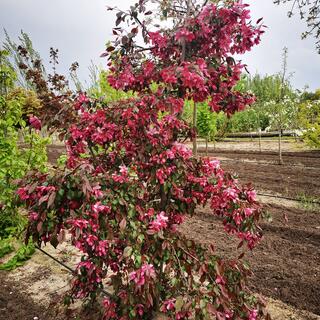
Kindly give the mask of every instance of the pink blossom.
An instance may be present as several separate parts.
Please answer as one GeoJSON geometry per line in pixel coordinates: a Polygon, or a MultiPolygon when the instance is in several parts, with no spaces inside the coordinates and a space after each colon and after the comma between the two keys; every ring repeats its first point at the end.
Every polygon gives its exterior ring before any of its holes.
{"type": "Polygon", "coordinates": [[[92,141],[98,144],[103,145],[108,141],[108,137],[105,131],[98,127],[97,127],[95,132],[92,135],[92,141]]]}
{"type": "Polygon", "coordinates": [[[252,190],[247,190],[246,192],[247,198],[249,202],[254,202],[256,201],[256,197],[257,195],[255,190],[251,189],[252,190]]]}
{"type": "Polygon", "coordinates": [[[89,99],[88,98],[84,93],[80,93],[77,100],[76,101],[74,105],[75,110],[79,110],[82,109],[83,111],[82,106],[84,104],[89,103],[89,99]]]}
{"type": "Polygon", "coordinates": [[[73,225],[73,226],[82,230],[83,229],[87,228],[89,224],[89,222],[87,220],[83,219],[75,219],[73,220],[69,220],[69,223],[73,225]]]}
{"type": "Polygon", "coordinates": [[[31,126],[32,127],[37,130],[41,130],[41,122],[36,116],[32,116],[29,118],[29,122],[31,126]]]}
{"type": "Polygon", "coordinates": [[[217,276],[215,282],[218,284],[225,285],[226,283],[223,277],[221,276],[217,276]]]}
{"type": "Polygon", "coordinates": [[[234,315],[235,314],[231,311],[228,310],[224,312],[224,315],[225,319],[232,319],[234,315]]]}
{"type": "Polygon", "coordinates": [[[176,32],[175,38],[177,41],[181,39],[182,38],[183,38],[188,42],[190,42],[195,39],[195,35],[191,32],[189,31],[185,28],[181,28],[180,30],[176,32]]]}
{"type": "Polygon", "coordinates": [[[79,263],[77,267],[78,271],[79,270],[82,268],[84,268],[89,271],[95,270],[96,268],[95,264],[92,261],[86,260],[84,261],[79,262],[79,263]]]}
{"type": "Polygon", "coordinates": [[[116,308],[117,306],[115,302],[111,302],[109,298],[104,298],[103,303],[104,309],[105,307],[105,311],[104,315],[103,320],[113,320],[118,319],[117,312],[116,313],[116,308]]]}
{"type": "Polygon", "coordinates": [[[155,267],[151,264],[144,264],[143,266],[142,264],[141,270],[147,277],[152,278],[154,279],[156,276],[154,268],[155,267]]]}
{"type": "Polygon", "coordinates": [[[83,132],[76,127],[74,124],[69,130],[73,139],[75,140],[80,139],[83,137],[83,132]]]}
{"type": "Polygon", "coordinates": [[[21,200],[28,200],[30,197],[29,192],[28,194],[27,188],[23,187],[19,188],[18,188],[17,192],[16,192],[19,196],[21,200]]]}
{"type": "Polygon", "coordinates": [[[244,212],[246,217],[250,217],[253,213],[253,209],[248,207],[244,209],[244,212]]]}
{"type": "Polygon", "coordinates": [[[151,233],[156,233],[166,228],[167,228],[167,224],[168,218],[163,211],[156,216],[156,220],[153,220],[149,225],[149,231],[153,232],[151,233]]]}
{"type": "Polygon", "coordinates": [[[167,44],[167,38],[160,34],[160,32],[150,32],[148,33],[151,40],[152,44],[156,45],[159,49],[166,48],[167,44]]]}
{"type": "Polygon", "coordinates": [[[109,248],[108,241],[106,240],[102,240],[100,241],[99,241],[96,247],[96,251],[97,255],[103,257],[104,255],[105,257],[107,252],[108,246],[109,248]]]}
{"type": "Polygon", "coordinates": [[[137,288],[140,289],[145,283],[146,278],[149,279],[154,279],[156,276],[154,268],[152,264],[143,264],[141,268],[136,271],[131,272],[129,275],[129,280],[134,282],[135,283],[137,288]]]}
{"type": "Polygon", "coordinates": [[[256,310],[251,310],[249,316],[248,320],[257,320],[258,318],[258,311],[256,310]]]}
{"type": "Polygon", "coordinates": [[[210,159],[210,165],[215,169],[219,169],[220,167],[220,161],[216,159],[212,159],[211,161],[210,159]]]}
{"type": "Polygon", "coordinates": [[[161,308],[162,313],[163,312],[166,312],[171,311],[175,309],[175,305],[176,299],[172,298],[174,299],[169,299],[163,302],[163,304],[161,308]]]}
{"type": "Polygon", "coordinates": [[[94,248],[95,244],[95,243],[98,239],[97,236],[90,234],[86,236],[85,237],[86,241],[89,246],[93,248],[94,248]]]}
{"type": "Polygon", "coordinates": [[[128,167],[124,165],[122,165],[118,168],[120,168],[120,172],[123,177],[126,177],[128,174],[128,167]]]}
{"type": "Polygon", "coordinates": [[[101,186],[97,185],[98,186],[94,186],[92,189],[92,194],[97,198],[102,198],[103,196],[103,192],[101,190],[101,186]]]}
{"type": "Polygon", "coordinates": [[[144,218],[150,218],[154,217],[155,212],[154,208],[149,208],[145,214],[144,213],[144,218]]]}
{"type": "Polygon", "coordinates": [[[137,306],[136,304],[136,311],[140,317],[142,317],[144,313],[144,306],[142,304],[138,304],[137,306]]]}
{"type": "Polygon", "coordinates": [[[177,78],[175,74],[174,70],[170,69],[171,68],[166,68],[161,71],[160,74],[164,82],[169,84],[173,84],[177,83],[177,78]]]}
{"type": "Polygon", "coordinates": [[[105,205],[101,204],[100,200],[99,202],[95,203],[92,207],[93,212],[97,214],[102,213],[110,213],[111,211],[110,207],[105,205]]]}
{"type": "Polygon", "coordinates": [[[238,193],[236,189],[232,188],[228,188],[223,191],[223,196],[228,199],[233,201],[238,200],[238,193]]]}
{"type": "Polygon", "coordinates": [[[174,142],[172,149],[173,152],[178,154],[184,159],[190,158],[192,155],[192,150],[189,148],[184,144],[178,142],[174,142]]]}
{"type": "Polygon", "coordinates": [[[243,219],[243,218],[240,212],[238,211],[236,211],[233,215],[233,219],[238,226],[242,223],[243,219]]]}
{"type": "Polygon", "coordinates": [[[167,177],[167,176],[163,169],[161,168],[162,169],[158,169],[156,172],[156,176],[158,180],[161,183],[159,184],[164,184],[165,180],[167,177]]]}
{"type": "Polygon", "coordinates": [[[29,215],[29,220],[32,221],[37,221],[39,217],[39,214],[36,212],[30,212],[29,215]]]}

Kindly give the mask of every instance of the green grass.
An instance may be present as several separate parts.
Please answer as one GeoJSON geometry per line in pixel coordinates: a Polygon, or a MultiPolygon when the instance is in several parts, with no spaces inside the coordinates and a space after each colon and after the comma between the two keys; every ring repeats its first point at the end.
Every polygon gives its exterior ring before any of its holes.
{"type": "Polygon", "coordinates": [[[300,206],[304,209],[314,211],[319,211],[320,213],[320,198],[316,197],[308,196],[303,193],[300,193],[297,197],[297,199],[301,201],[300,204],[300,206]]]}

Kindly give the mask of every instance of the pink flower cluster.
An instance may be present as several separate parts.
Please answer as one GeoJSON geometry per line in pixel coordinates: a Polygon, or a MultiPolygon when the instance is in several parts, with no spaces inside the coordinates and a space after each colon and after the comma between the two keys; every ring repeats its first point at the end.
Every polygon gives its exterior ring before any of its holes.
{"type": "Polygon", "coordinates": [[[141,266],[141,268],[135,271],[131,272],[129,276],[129,280],[134,282],[137,291],[141,289],[141,288],[146,282],[146,280],[154,279],[156,278],[156,274],[154,268],[155,267],[151,264],[145,264],[141,266]]]}
{"type": "Polygon", "coordinates": [[[159,232],[167,228],[168,218],[169,217],[165,216],[165,212],[160,212],[156,217],[156,219],[149,223],[149,232],[150,234],[154,234],[159,232]]]}
{"type": "Polygon", "coordinates": [[[37,130],[41,130],[42,124],[41,126],[41,121],[35,116],[31,116],[29,119],[30,126],[37,130]]]}

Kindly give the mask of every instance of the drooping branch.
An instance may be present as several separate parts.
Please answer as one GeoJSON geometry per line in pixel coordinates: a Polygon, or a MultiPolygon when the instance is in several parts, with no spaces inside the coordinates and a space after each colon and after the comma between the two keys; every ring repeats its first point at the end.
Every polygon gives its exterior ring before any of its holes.
{"type": "Polygon", "coordinates": [[[278,5],[282,3],[292,2],[292,6],[288,13],[288,17],[292,17],[297,11],[301,19],[306,21],[308,29],[302,34],[302,39],[312,35],[316,38],[316,48],[320,54],[320,0],[314,0],[313,1],[307,0],[274,0],[274,3],[278,5]]]}

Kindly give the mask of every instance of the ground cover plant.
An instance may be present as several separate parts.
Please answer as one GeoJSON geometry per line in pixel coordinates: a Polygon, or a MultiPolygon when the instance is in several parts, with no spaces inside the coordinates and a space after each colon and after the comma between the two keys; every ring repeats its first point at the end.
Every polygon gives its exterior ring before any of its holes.
{"type": "MultiPolygon", "coordinates": [[[[14,251],[14,241],[22,237],[22,233],[27,223],[27,219],[19,211],[19,203],[16,195],[17,185],[17,180],[23,177],[28,170],[36,169],[42,172],[46,172],[46,146],[49,142],[49,138],[43,138],[39,133],[41,126],[39,119],[33,115],[40,108],[40,104],[34,92],[17,87],[15,83],[17,76],[10,64],[8,58],[8,52],[1,49],[0,54],[0,258],[13,251],[14,251]]],[[[28,259],[34,250],[32,243],[29,243],[25,246],[21,246],[13,257],[6,263],[0,265],[0,269],[11,269],[19,265],[24,261],[28,259]]]]}
{"type": "MultiPolygon", "coordinates": [[[[25,183],[17,192],[29,210],[29,221],[27,236],[40,245],[49,242],[55,247],[64,239],[66,231],[70,232],[73,244],[84,254],[78,265],[68,300],[89,298],[95,300],[105,287],[113,287],[109,295],[104,298],[104,319],[150,319],[154,312],[161,311],[173,319],[268,319],[262,301],[250,292],[245,281],[251,271],[240,260],[244,253],[236,260],[225,260],[218,256],[213,245],[204,247],[185,237],[176,230],[186,215],[193,215],[197,205],[210,206],[212,214],[221,218],[221,228],[240,239],[239,249],[243,244],[252,250],[261,237],[261,231],[257,224],[261,216],[261,209],[251,186],[241,186],[233,176],[223,171],[218,161],[207,158],[194,158],[183,142],[195,133],[181,117],[185,100],[197,102],[209,101],[212,111],[224,111],[228,116],[254,102],[253,96],[234,89],[244,67],[231,56],[246,52],[259,42],[263,31],[261,23],[251,24],[248,7],[240,3],[195,5],[192,1],[159,2],[159,12],[172,25],[163,29],[151,25],[149,1],[141,1],[127,11],[109,8],[117,11],[117,25],[113,30],[117,40],[106,50],[110,70],[108,81],[115,89],[133,92],[132,97],[104,104],[103,99],[92,99],[82,92],[74,99],[72,114],[64,136],[67,150],[66,168],[53,174],[32,173],[25,178],[25,183]],[[141,32],[145,47],[135,41],[141,32]],[[121,27],[122,23],[130,26],[129,33],[121,27]]],[[[46,95],[47,107],[54,97],[46,95]]],[[[72,104],[68,97],[68,105],[72,104]]]]}

